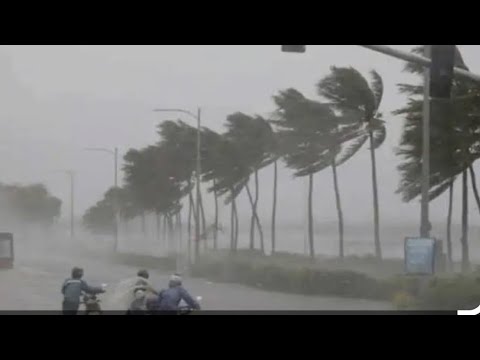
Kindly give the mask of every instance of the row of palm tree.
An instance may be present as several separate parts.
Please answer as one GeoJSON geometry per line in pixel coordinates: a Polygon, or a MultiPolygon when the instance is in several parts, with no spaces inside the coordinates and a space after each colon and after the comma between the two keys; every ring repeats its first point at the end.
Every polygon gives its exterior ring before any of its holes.
{"type": "MultiPolygon", "coordinates": [[[[266,253],[264,232],[257,210],[260,199],[259,170],[272,165],[274,169],[271,227],[271,251],[276,252],[276,219],[279,163],[284,162],[288,168],[293,169],[295,177],[309,177],[308,224],[309,251],[311,258],[315,256],[313,222],[313,180],[316,173],[329,168],[332,172],[339,224],[339,256],[343,257],[345,253],[344,238],[344,223],[338,177],[338,168],[352,158],[368,142],[370,146],[373,195],[374,248],[377,258],[382,257],[379,226],[378,190],[375,151],[385,141],[386,129],[379,110],[383,94],[383,84],[380,75],[372,70],[370,82],[355,69],[333,67],[330,73],[317,84],[318,99],[309,99],[293,88],[281,91],[273,97],[276,109],[268,119],[257,115],[253,116],[238,112],[228,116],[225,123],[225,132],[221,134],[206,128],[201,129],[202,143],[201,152],[202,170],[201,179],[207,186],[207,192],[214,195],[213,247],[218,247],[218,200],[223,197],[226,203],[230,205],[230,246],[233,252],[238,248],[239,223],[236,198],[243,192],[247,195],[251,209],[249,247],[266,253]]],[[[200,205],[201,214],[197,214],[193,202],[196,143],[196,129],[180,121],[164,121],[157,127],[161,139],[157,144],[140,150],[130,150],[124,158],[125,187],[121,191],[127,195],[122,196],[121,214],[123,218],[144,217],[146,213],[156,213],[159,225],[161,216],[167,222],[179,215],[185,203],[188,207],[188,230],[193,217],[202,219],[202,232],[206,238],[207,230],[202,199],[200,205]]],[[[96,205],[97,211],[106,204],[104,200],[96,205]]]]}

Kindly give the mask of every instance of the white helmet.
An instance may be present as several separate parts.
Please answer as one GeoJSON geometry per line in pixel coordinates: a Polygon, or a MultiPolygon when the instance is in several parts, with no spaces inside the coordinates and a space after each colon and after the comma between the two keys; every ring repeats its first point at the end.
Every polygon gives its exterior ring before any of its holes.
{"type": "Polygon", "coordinates": [[[135,294],[135,299],[139,300],[145,298],[146,294],[146,292],[142,289],[138,289],[137,291],[136,289],[134,296],[135,294]]]}
{"type": "Polygon", "coordinates": [[[174,286],[178,286],[182,284],[182,277],[178,274],[174,274],[170,277],[169,284],[174,286]]]}

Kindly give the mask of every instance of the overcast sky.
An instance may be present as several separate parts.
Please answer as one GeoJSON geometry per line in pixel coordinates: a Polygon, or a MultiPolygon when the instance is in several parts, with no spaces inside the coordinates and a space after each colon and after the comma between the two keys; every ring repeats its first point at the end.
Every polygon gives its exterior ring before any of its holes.
{"type": "MultiPolygon", "coordinates": [[[[194,110],[200,105],[203,109],[203,124],[221,132],[226,115],[238,111],[253,114],[267,115],[273,110],[272,95],[282,89],[293,87],[315,99],[315,84],[328,73],[330,66],[353,66],[366,75],[371,68],[377,70],[384,79],[385,95],[382,107],[388,130],[387,141],[378,152],[381,217],[386,222],[416,221],[419,214],[419,204],[403,204],[395,191],[398,185],[398,158],[393,154],[402,130],[402,120],[392,116],[391,112],[404,104],[405,98],[399,95],[395,85],[400,82],[412,81],[412,77],[402,72],[402,62],[353,45],[311,45],[303,55],[280,53],[280,45],[201,45],[123,46],[0,46],[0,182],[45,182],[53,194],[64,200],[64,211],[69,205],[67,178],[53,171],[60,169],[74,169],[77,173],[76,199],[78,215],[96,202],[113,182],[112,161],[107,154],[84,152],[85,147],[119,147],[122,154],[131,147],[139,148],[157,142],[155,127],[162,119],[177,119],[176,115],[155,114],[151,110],[156,107],[179,107],[194,110]]],[[[346,222],[371,221],[372,211],[370,165],[367,147],[338,171],[346,222]]],[[[305,179],[293,180],[290,170],[281,169],[279,217],[282,221],[301,221],[305,211],[305,179]]],[[[331,173],[327,170],[315,176],[315,217],[318,222],[336,220],[336,214],[331,173]]],[[[261,215],[267,220],[271,207],[271,169],[265,169],[261,175],[261,215]]],[[[460,49],[472,71],[480,73],[480,48],[476,45],[461,45],[460,49]]],[[[445,198],[432,203],[432,221],[442,221],[446,215],[445,198]]],[[[472,223],[478,223],[478,213],[472,197],[470,204],[472,223]]],[[[414,45],[391,45],[408,51],[414,45]]],[[[458,202],[455,207],[457,223],[460,218],[460,207],[458,202]]],[[[247,210],[244,200],[240,208],[247,210]]]]}

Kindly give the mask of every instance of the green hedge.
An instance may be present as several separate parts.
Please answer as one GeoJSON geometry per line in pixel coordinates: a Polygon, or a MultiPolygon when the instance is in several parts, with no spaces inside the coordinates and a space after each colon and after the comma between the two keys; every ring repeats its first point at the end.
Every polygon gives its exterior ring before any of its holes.
{"type": "Polygon", "coordinates": [[[480,276],[474,274],[465,276],[459,275],[453,278],[438,278],[431,280],[425,290],[419,294],[417,301],[417,306],[422,309],[435,310],[472,310],[476,308],[480,305],[480,276]]]}
{"type": "Polygon", "coordinates": [[[294,268],[260,262],[240,260],[232,257],[223,260],[204,259],[192,267],[192,276],[202,277],[221,282],[232,282],[257,287],[268,290],[308,295],[320,295],[372,299],[391,300],[394,289],[391,283],[385,281],[372,278],[364,274],[348,271],[329,271],[306,266],[301,266],[294,268]]]}

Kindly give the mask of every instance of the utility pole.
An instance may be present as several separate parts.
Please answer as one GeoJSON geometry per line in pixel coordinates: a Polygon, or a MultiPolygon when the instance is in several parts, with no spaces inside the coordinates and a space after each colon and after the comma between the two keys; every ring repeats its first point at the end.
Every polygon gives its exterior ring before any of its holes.
{"type": "MultiPolygon", "coordinates": [[[[430,68],[425,66],[424,73],[424,93],[423,116],[423,128],[422,135],[423,139],[422,158],[422,172],[421,195],[421,213],[420,236],[426,238],[428,238],[430,234],[429,207],[430,172],[430,92],[430,68]]],[[[431,45],[425,45],[425,58],[430,58],[431,45]]]]}
{"type": "Polygon", "coordinates": [[[196,213],[197,215],[196,226],[195,257],[196,262],[199,258],[200,252],[200,207],[201,191],[200,187],[201,165],[201,110],[202,109],[198,108],[197,115],[197,148],[196,171],[196,184],[197,182],[196,191],[196,213]]]}

